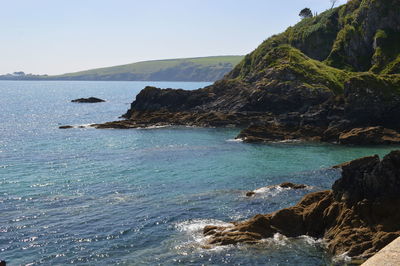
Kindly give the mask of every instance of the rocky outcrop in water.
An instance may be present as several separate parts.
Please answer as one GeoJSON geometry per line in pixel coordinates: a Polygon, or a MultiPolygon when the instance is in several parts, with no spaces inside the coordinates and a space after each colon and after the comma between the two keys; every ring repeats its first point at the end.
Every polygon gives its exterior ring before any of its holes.
{"type": "MultiPolygon", "coordinates": [[[[269,186],[262,188],[261,189],[271,189],[277,188],[292,189],[296,190],[299,189],[303,189],[307,188],[307,185],[301,184],[297,184],[289,182],[285,182],[275,186],[269,186]]],[[[261,190],[259,189],[252,191],[248,191],[246,194],[247,197],[251,197],[255,195],[256,195],[259,190],[261,190]]]]}
{"type": "Polygon", "coordinates": [[[338,255],[345,254],[350,257],[361,258],[367,258],[371,256],[400,235],[400,214],[398,210],[400,203],[400,151],[393,151],[381,160],[376,156],[361,158],[342,165],[342,177],[335,182],[331,190],[312,193],[308,194],[295,206],[280,210],[270,214],[258,215],[244,222],[236,222],[233,227],[224,227],[208,226],[204,228],[204,234],[210,236],[209,245],[224,245],[240,243],[256,243],[262,239],[272,237],[276,232],[291,237],[306,235],[317,238],[323,238],[326,242],[327,249],[333,254],[338,255]]]}
{"type": "Polygon", "coordinates": [[[81,98],[73,100],[71,100],[71,102],[78,103],[94,103],[105,102],[105,100],[98,98],[94,97],[90,97],[88,98],[81,98]]]}

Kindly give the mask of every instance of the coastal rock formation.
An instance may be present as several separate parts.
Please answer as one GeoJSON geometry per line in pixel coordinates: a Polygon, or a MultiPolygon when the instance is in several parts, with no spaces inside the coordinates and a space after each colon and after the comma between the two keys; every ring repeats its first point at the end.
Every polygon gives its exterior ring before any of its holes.
{"type": "Polygon", "coordinates": [[[224,127],[245,126],[251,121],[255,122],[258,121],[262,121],[266,122],[269,118],[267,115],[260,113],[249,113],[245,112],[233,113],[227,113],[215,111],[205,112],[198,111],[196,112],[186,112],[182,111],[174,112],[164,111],[136,111],[130,114],[130,119],[109,122],[101,124],[94,124],[90,126],[101,129],[108,128],[116,128],[120,129],[139,128],[152,127],[173,125],[184,126],[216,127],[224,127]]]}
{"type": "Polygon", "coordinates": [[[105,102],[105,100],[98,98],[94,97],[90,97],[88,98],[81,98],[73,100],[71,100],[71,102],[80,103],[94,103],[105,102]]]}
{"type": "Polygon", "coordinates": [[[255,243],[264,238],[268,238],[278,233],[291,237],[306,235],[317,238],[322,238],[326,241],[327,249],[333,254],[338,255],[345,254],[350,257],[361,258],[368,258],[400,235],[400,214],[398,210],[400,203],[400,151],[393,151],[381,160],[376,156],[361,158],[342,165],[342,177],[335,182],[331,190],[307,194],[301,201],[294,206],[264,215],[258,215],[246,221],[234,223],[234,227],[226,227],[206,226],[203,233],[210,237],[209,244],[218,245],[224,245],[240,243],[255,243]]]}
{"type": "Polygon", "coordinates": [[[355,128],[347,132],[340,134],[339,139],[340,144],[359,144],[363,145],[374,144],[400,144],[400,135],[397,131],[380,127],[370,127],[366,128],[355,128]]]}
{"type": "Polygon", "coordinates": [[[246,128],[238,137],[249,142],[287,140],[295,139],[328,141],[341,143],[368,144],[393,143],[387,140],[396,135],[392,130],[400,131],[400,46],[396,45],[400,40],[400,6],[396,0],[351,0],[344,5],[327,11],[317,16],[305,19],[282,33],[268,38],[255,50],[249,54],[229,73],[222,79],[207,87],[191,91],[146,87],[139,93],[124,116],[126,120],[93,125],[97,128],[132,128],[165,125],[176,125],[229,127],[234,126],[246,128]],[[378,126],[386,128],[374,134],[378,137],[352,137],[342,134],[356,128],[369,128],[378,126]]]}
{"type": "Polygon", "coordinates": [[[316,141],[320,140],[322,135],[323,129],[317,127],[307,126],[301,127],[284,124],[273,124],[269,123],[264,125],[252,125],[245,129],[241,131],[239,135],[235,138],[240,139],[246,142],[267,142],[280,141],[299,140],[303,140],[316,141]]]}
{"type": "Polygon", "coordinates": [[[400,144],[400,133],[395,130],[384,128],[380,126],[361,128],[354,128],[350,129],[345,127],[340,127],[336,126],[330,127],[313,126],[309,125],[299,126],[293,126],[286,124],[274,124],[269,123],[264,125],[252,125],[241,131],[236,138],[241,139],[246,142],[262,142],[285,141],[295,140],[310,141],[325,141],[334,142],[342,144],[367,145],[400,144]]]}

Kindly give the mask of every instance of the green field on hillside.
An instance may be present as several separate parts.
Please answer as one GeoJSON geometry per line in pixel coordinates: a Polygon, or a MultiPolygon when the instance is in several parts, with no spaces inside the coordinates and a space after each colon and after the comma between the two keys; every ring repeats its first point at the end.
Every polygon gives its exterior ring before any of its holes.
{"type": "Polygon", "coordinates": [[[227,73],[242,60],[243,56],[216,56],[210,57],[189,58],[147,61],[110,67],[94,69],[55,76],[51,76],[51,78],[65,79],[92,80],[132,80],[177,81],[213,81],[223,77],[227,73]]]}
{"type": "Polygon", "coordinates": [[[202,57],[146,61],[110,67],[100,68],[83,71],[51,76],[45,75],[38,75],[26,74],[23,72],[15,72],[14,74],[0,75],[0,79],[7,80],[87,80],[120,81],[207,81],[211,82],[223,78],[223,76],[234,68],[243,58],[243,56],[212,56],[210,57],[202,57]]]}

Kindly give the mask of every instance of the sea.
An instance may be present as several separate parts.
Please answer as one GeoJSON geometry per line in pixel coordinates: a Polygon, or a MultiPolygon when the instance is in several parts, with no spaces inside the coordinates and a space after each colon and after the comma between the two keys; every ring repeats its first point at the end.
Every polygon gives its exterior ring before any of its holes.
{"type": "Polygon", "coordinates": [[[248,144],[235,140],[240,128],[220,128],[172,127],[122,130],[118,129],[93,129],[84,125],[116,120],[126,111],[141,89],[149,85],[164,88],[179,88],[190,90],[206,86],[211,83],[153,82],[52,81],[0,81],[0,260],[5,260],[8,265],[64,265],[68,264],[89,265],[328,265],[339,263],[342,258],[334,257],[325,252],[323,240],[307,237],[289,238],[278,234],[255,245],[241,245],[205,248],[207,240],[202,233],[204,225],[222,225],[247,219],[259,213],[268,213],[296,204],[305,194],[315,191],[329,189],[341,172],[330,167],[362,156],[377,154],[383,156],[399,146],[346,146],[308,142],[281,142],[265,144],[248,144]],[[71,103],[72,99],[91,96],[106,99],[104,103],[87,104],[71,103]],[[305,184],[310,187],[301,190],[281,189],[275,186],[283,182],[305,184]],[[246,192],[258,189],[254,198],[245,197],[246,192]],[[74,125],[78,128],[58,129],[60,125],[74,125]]]}

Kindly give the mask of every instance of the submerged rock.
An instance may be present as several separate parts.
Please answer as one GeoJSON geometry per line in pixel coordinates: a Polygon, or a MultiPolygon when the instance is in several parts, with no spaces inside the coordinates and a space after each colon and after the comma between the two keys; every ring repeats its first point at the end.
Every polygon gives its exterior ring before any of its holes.
{"type": "Polygon", "coordinates": [[[258,215],[246,221],[235,223],[235,227],[204,227],[204,234],[210,237],[209,244],[218,245],[223,245],[241,243],[255,243],[264,238],[272,237],[276,232],[289,237],[295,237],[303,235],[324,239],[327,244],[327,249],[333,254],[338,255],[345,254],[351,257],[364,259],[371,256],[400,235],[400,214],[398,210],[400,203],[400,151],[393,151],[381,160],[376,156],[367,157],[352,161],[342,166],[342,177],[336,181],[331,190],[307,194],[301,201],[294,206],[264,215],[258,215]]]}
{"type": "Polygon", "coordinates": [[[307,185],[301,184],[295,184],[290,182],[286,182],[279,185],[279,186],[283,188],[299,189],[303,189],[307,187],[307,185]]]}
{"type": "Polygon", "coordinates": [[[278,188],[295,189],[295,190],[300,189],[304,189],[308,187],[307,185],[301,184],[296,184],[289,182],[285,182],[278,185],[269,186],[255,190],[256,191],[250,191],[246,192],[246,197],[251,197],[257,194],[260,189],[271,189],[278,188]]]}
{"type": "Polygon", "coordinates": [[[246,197],[251,197],[255,195],[257,193],[253,191],[249,191],[247,192],[246,193],[246,197]]]}
{"type": "Polygon", "coordinates": [[[80,103],[94,103],[105,102],[105,100],[98,98],[94,97],[90,97],[88,98],[81,98],[73,100],[71,100],[71,102],[80,103]]]}

